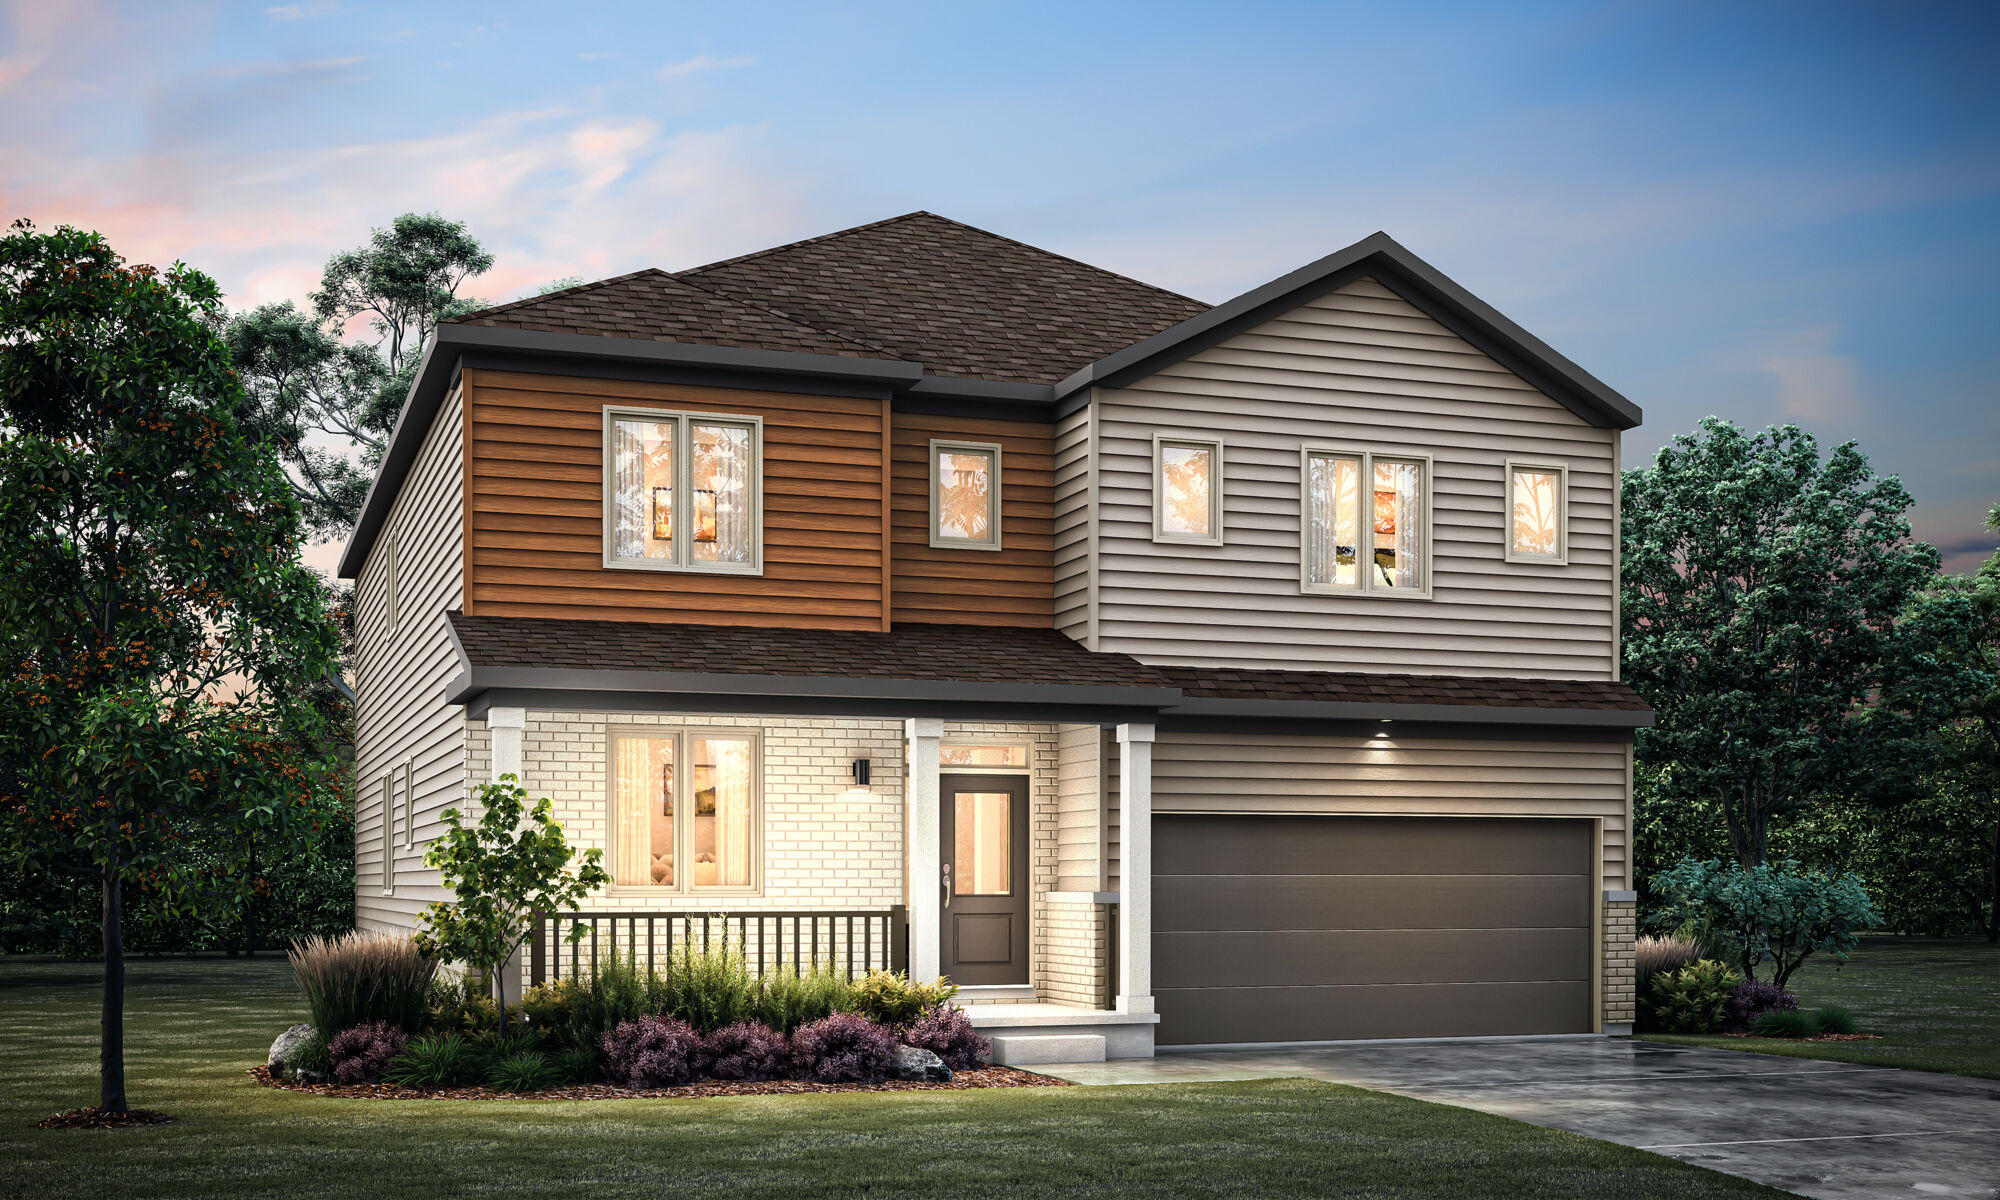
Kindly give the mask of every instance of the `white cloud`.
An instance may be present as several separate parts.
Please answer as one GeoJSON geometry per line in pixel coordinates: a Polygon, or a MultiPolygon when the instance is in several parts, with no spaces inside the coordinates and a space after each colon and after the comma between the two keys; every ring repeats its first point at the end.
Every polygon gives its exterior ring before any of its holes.
{"type": "Polygon", "coordinates": [[[1761,366],[1776,378],[1778,406],[1788,417],[1809,422],[1834,422],[1855,419],[1864,409],[1855,361],[1832,350],[1838,331],[1829,325],[1794,332],[1761,355],[1761,366]]]}
{"type": "Polygon", "coordinates": [[[341,5],[335,0],[302,0],[302,2],[266,7],[265,14],[275,20],[300,20],[335,15],[342,11],[341,5]]]}
{"type": "Polygon", "coordinates": [[[747,67],[754,64],[754,58],[742,56],[719,58],[706,53],[700,53],[686,60],[662,65],[656,72],[657,78],[666,83],[703,73],[747,67]]]}

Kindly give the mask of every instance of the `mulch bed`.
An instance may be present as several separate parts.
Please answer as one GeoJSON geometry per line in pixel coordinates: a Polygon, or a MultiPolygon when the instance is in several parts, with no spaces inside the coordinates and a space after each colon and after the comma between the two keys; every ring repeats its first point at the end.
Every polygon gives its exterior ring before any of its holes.
{"type": "Polygon", "coordinates": [[[1823,1033],[1804,1037],[1790,1038],[1774,1037],[1749,1033],[1726,1033],[1722,1036],[1748,1039],[1799,1042],[1844,1042],[1882,1039],[1885,1035],[1860,1033],[1846,1034],[1823,1033]]]}
{"type": "Polygon", "coordinates": [[[407,1088],[391,1084],[340,1085],[332,1084],[307,1085],[272,1078],[268,1066],[258,1064],[247,1073],[264,1086],[341,1098],[399,1100],[579,1100],[872,1092],[1073,1086],[1072,1082],[1004,1066],[990,1066],[956,1073],[949,1083],[894,1081],[872,1084],[824,1084],[795,1080],[748,1082],[706,1081],[679,1087],[655,1089],[635,1089],[606,1084],[571,1085],[534,1092],[508,1092],[480,1086],[429,1089],[407,1088]]]}
{"type": "Polygon", "coordinates": [[[108,1113],[94,1106],[70,1110],[44,1119],[36,1124],[39,1129],[55,1129],[111,1128],[163,1124],[173,1119],[166,1114],[146,1109],[129,1109],[123,1113],[108,1113]]]}

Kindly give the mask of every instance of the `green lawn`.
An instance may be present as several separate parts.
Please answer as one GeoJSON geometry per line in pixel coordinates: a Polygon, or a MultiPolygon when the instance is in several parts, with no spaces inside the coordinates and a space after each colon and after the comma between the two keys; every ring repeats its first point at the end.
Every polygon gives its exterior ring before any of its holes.
{"type": "Polygon", "coordinates": [[[949,1195],[955,1197],[1079,1196],[1778,1197],[1785,1194],[1659,1156],[1468,1111],[1306,1080],[1164,1086],[596,1102],[466,1102],[338,1100],[258,1087],[244,1073],[281,1029],[302,1015],[281,963],[149,961],[133,965],[128,1013],[130,1102],[174,1114],[173,1125],[107,1131],[34,1129],[36,1119],[95,1101],[95,978],[92,966],[0,962],[0,1150],[6,1194],[41,1197],[439,1197],[461,1195],[664,1197],[949,1195]]]}
{"type": "Polygon", "coordinates": [[[1936,1071],[2000,1079],[2000,949],[1980,940],[1884,938],[1868,938],[1844,966],[1816,956],[1791,980],[1790,987],[1805,1009],[1833,1005],[1853,1011],[1863,1032],[1885,1034],[1881,1040],[1860,1042],[1791,1042],[1711,1036],[1642,1035],[1648,1040],[1936,1071]]]}

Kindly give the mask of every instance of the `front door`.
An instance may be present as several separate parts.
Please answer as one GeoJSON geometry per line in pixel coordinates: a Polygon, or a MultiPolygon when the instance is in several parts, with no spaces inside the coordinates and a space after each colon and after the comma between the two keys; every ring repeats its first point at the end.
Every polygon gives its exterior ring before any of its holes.
{"type": "Polygon", "coordinates": [[[948,774],[941,776],[942,914],[942,970],[956,983],[966,986],[1028,984],[1028,781],[1026,776],[948,774]]]}

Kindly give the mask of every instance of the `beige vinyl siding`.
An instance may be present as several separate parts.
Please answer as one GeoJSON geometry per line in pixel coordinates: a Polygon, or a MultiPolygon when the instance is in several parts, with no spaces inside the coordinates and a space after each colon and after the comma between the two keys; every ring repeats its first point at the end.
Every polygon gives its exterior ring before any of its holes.
{"type": "Polygon", "coordinates": [[[1124,388],[1097,390],[1093,406],[1097,508],[1095,649],[1126,652],[1151,662],[1470,675],[1611,678],[1615,671],[1616,434],[1588,424],[1371,279],[1363,278],[1124,388]],[[1432,599],[1300,594],[1301,448],[1311,444],[1432,457],[1432,599]],[[1223,548],[1153,542],[1151,443],[1155,433],[1224,439],[1223,548]],[[1509,457],[1568,464],[1570,561],[1561,567],[1505,562],[1505,462],[1509,457]]]}
{"type": "Polygon", "coordinates": [[[1058,743],[1056,890],[1066,891],[1099,891],[1107,889],[1107,825],[1104,798],[1107,768],[1105,731],[1094,725],[1060,725],[1058,743]]]}
{"type": "Polygon", "coordinates": [[[1093,407],[1087,405],[1058,421],[1055,438],[1054,531],[1055,628],[1089,647],[1092,606],[1091,588],[1094,553],[1094,516],[1092,500],[1095,485],[1091,447],[1093,407]]]}
{"type": "Polygon", "coordinates": [[[1603,822],[1603,888],[1629,889],[1629,746],[1620,743],[1355,737],[1162,731],[1154,747],[1153,810],[1157,813],[1293,813],[1592,818],[1603,822]]]}
{"type": "Polygon", "coordinates": [[[357,924],[364,928],[409,928],[428,903],[447,898],[422,860],[427,844],[440,831],[440,811],[466,800],[464,709],[444,702],[445,685],[458,669],[444,614],[462,604],[462,528],[461,397],[455,389],[438,413],[377,542],[359,575],[356,588],[356,806],[357,924]],[[397,812],[393,895],[384,895],[381,884],[384,847],[383,778],[396,773],[397,812]],[[391,542],[396,546],[399,620],[393,632],[388,627],[386,576],[391,542]],[[411,764],[413,837],[402,832],[402,768],[411,764]]]}

